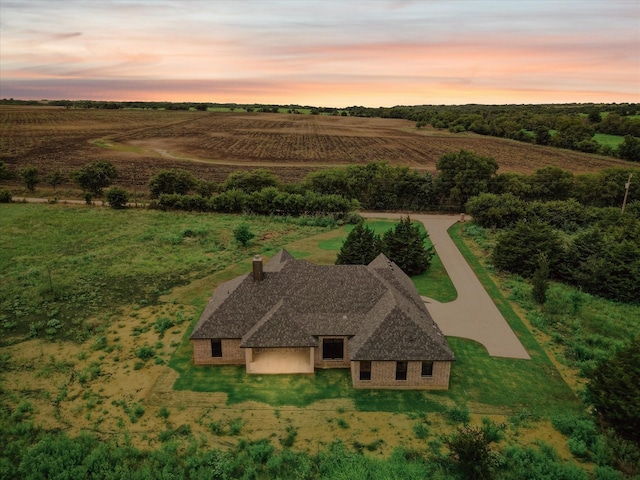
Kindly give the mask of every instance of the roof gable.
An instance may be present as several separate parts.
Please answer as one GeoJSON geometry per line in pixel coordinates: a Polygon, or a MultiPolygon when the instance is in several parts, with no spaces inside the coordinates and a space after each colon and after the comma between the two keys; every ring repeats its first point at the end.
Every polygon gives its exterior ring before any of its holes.
{"type": "Polygon", "coordinates": [[[396,265],[382,254],[367,266],[357,265],[317,265],[304,260],[297,260],[284,250],[280,250],[264,267],[264,279],[256,282],[250,273],[221,285],[214,293],[210,302],[198,322],[190,338],[242,338],[241,347],[264,348],[318,346],[317,336],[341,335],[349,337],[349,352],[352,360],[453,360],[454,356],[411,281],[396,265]]]}

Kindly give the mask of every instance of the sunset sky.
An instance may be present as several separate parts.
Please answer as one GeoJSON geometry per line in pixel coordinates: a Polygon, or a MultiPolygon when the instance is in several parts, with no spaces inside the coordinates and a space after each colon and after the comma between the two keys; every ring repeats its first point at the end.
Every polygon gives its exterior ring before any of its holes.
{"type": "Polygon", "coordinates": [[[354,105],[377,106],[429,104],[502,104],[586,102],[640,102],[640,0],[405,0],[0,0],[0,98],[189,101],[289,104],[341,107],[354,105]]]}

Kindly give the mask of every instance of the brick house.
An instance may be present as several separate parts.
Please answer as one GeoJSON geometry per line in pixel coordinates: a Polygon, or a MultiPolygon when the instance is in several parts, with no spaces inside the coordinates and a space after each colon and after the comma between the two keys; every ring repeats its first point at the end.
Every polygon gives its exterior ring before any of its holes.
{"type": "Polygon", "coordinates": [[[353,388],[420,389],[448,389],[451,364],[456,359],[444,336],[432,318],[410,279],[401,269],[382,254],[368,265],[317,265],[304,260],[296,260],[284,249],[265,264],[259,256],[253,259],[253,271],[220,285],[216,290],[190,336],[196,365],[245,365],[247,373],[313,373],[316,368],[350,368],[353,388]]]}

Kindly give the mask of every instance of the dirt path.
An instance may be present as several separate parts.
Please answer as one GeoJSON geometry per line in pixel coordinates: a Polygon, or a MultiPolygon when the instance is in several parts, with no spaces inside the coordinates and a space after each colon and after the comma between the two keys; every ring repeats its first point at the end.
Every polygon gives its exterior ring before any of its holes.
{"type": "MultiPolygon", "coordinates": [[[[524,359],[530,359],[530,357],[452,240],[446,231],[461,218],[457,215],[411,215],[412,219],[422,222],[427,230],[438,254],[458,293],[458,298],[454,302],[442,303],[423,297],[432,316],[445,335],[471,339],[483,344],[491,356],[524,359]]],[[[361,214],[368,218],[400,218],[402,214],[365,213],[361,214]]]]}

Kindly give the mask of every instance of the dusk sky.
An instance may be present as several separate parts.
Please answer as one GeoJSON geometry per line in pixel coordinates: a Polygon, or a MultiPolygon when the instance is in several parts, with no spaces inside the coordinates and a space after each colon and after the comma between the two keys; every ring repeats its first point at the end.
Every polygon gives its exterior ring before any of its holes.
{"type": "Polygon", "coordinates": [[[640,1],[636,0],[415,0],[26,0],[0,0],[0,98],[232,102],[344,107],[353,105],[376,106],[431,104],[502,104],[588,102],[640,102],[640,1]]]}

